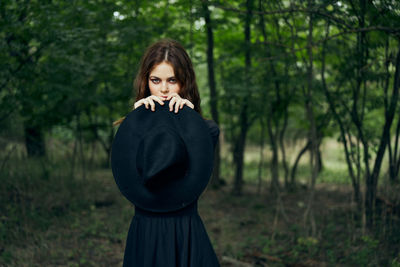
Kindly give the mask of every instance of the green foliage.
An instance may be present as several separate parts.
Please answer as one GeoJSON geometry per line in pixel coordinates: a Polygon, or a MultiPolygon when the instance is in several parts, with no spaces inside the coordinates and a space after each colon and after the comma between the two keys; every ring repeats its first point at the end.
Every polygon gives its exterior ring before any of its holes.
{"type": "Polygon", "coordinates": [[[399,267],[400,265],[400,252],[397,257],[393,259],[391,263],[391,267],[399,267]]]}
{"type": "Polygon", "coordinates": [[[316,238],[310,237],[300,237],[298,238],[297,239],[297,243],[294,247],[292,251],[295,258],[299,256],[301,254],[305,253],[311,257],[316,257],[314,256],[318,253],[319,247],[319,242],[316,238]]]}
{"type": "Polygon", "coordinates": [[[359,243],[359,247],[354,250],[354,247],[353,249],[353,253],[350,254],[348,259],[352,264],[357,265],[364,266],[378,264],[376,261],[377,261],[377,249],[379,245],[379,241],[369,236],[362,236],[360,241],[359,243]]]}
{"type": "MultiPolygon", "coordinates": [[[[100,144],[104,159],[108,159],[113,133],[111,123],[130,111],[135,95],[132,84],[141,56],[148,45],[159,38],[168,37],[179,40],[191,55],[196,71],[204,113],[209,114],[210,93],[208,89],[208,72],[206,64],[208,43],[203,4],[208,3],[214,35],[214,69],[217,87],[217,104],[224,143],[221,175],[230,185],[236,173],[231,158],[241,130],[240,119],[244,101],[248,101],[247,117],[251,123],[247,136],[244,170],[245,184],[252,186],[258,182],[259,154],[258,146],[263,137],[267,156],[262,166],[263,187],[269,180],[271,142],[269,129],[276,134],[285,126],[284,140],[288,161],[292,164],[301,144],[308,138],[311,123],[305,110],[306,101],[311,101],[318,135],[323,141],[332,136],[341,142],[338,117],[351,141],[349,145],[353,169],[359,164],[360,177],[364,177],[366,168],[363,161],[365,145],[369,148],[367,158],[372,164],[381,140],[382,128],[385,123],[385,99],[390,100],[394,82],[395,58],[397,52],[400,9],[398,1],[311,1],[311,7],[304,1],[254,1],[250,26],[250,44],[245,44],[244,35],[246,5],[240,1],[148,1],[71,1],[59,0],[46,3],[37,0],[27,1],[3,0],[0,5],[0,105],[1,151],[8,151],[10,140],[24,140],[24,129],[33,128],[45,133],[50,145],[47,156],[51,158],[31,159],[11,158],[9,166],[0,168],[0,218],[1,264],[12,264],[14,255],[3,245],[11,240],[17,244],[36,237],[30,237],[31,233],[48,230],[56,220],[63,220],[72,213],[90,217],[94,221],[88,222],[78,216],[70,221],[72,230],[79,231],[80,240],[98,238],[121,241],[123,237],[120,230],[124,222],[114,220],[111,228],[100,218],[101,211],[95,204],[93,192],[102,191],[94,184],[85,188],[87,182],[72,176],[64,154],[56,145],[82,142],[84,148],[91,144],[100,144]],[[338,118],[334,117],[325,93],[325,88],[331,93],[338,118]],[[326,45],[324,82],[322,76],[322,45],[326,45]],[[244,51],[250,51],[250,66],[246,65],[244,51]],[[261,137],[261,120],[266,130],[261,137]],[[284,9],[296,10],[292,12],[280,12],[284,9]],[[310,20],[313,32],[309,36],[310,20]]],[[[359,239],[345,239],[337,228],[345,223],[345,218],[338,216],[322,230],[329,240],[310,238],[295,221],[289,228],[290,235],[278,230],[276,240],[271,239],[267,230],[256,237],[250,236],[240,244],[228,244],[220,247],[224,254],[237,258],[246,257],[245,250],[255,248],[266,254],[289,253],[296,260],[320,256],[333,265],[339,263],[357,265],[380,264],[376,251],[380,241],[367,235],[359,239]],[[339,235],[345,249],[334,248],[339,235]],[[278,243],[282,240],[290,244],[290,253],[278,243]]],[[[351,184],[343,149],[321,142],[324,168],[318,177],[317,184],[351,184]]],[[[69,266],[93,265],[90,249],[100,244],[91,241],[86,251],[71,250],[69,266]]],[[[237,206],[249,206],[252,212],[275,214],[262,203],[250,203],[244,198],[226,197],[226,201],[237,206]]],[[[306,153],[296,172],[298,184],[308,184],[311,171],[306,153]]],[[[305,209],[306,202],[304,197],[293,202],[296,210],[305,209]]],[[[40,253],[37,257],[56,258],[60,255],[40,253]]],[[[390,244],[398,243],[398,234],[387,239],[390,244]]],[[[284,169],[280,160],[279,173],[282,184],[284,169]]],[[[399,255],[391,261],[392,266],[399,266],[399,255]]],[[[243,222],[235,222],[232,230],[241,227],[243,222]]],[[[397,107],[394,124],[400,119],[397,107]]],[[[395,135],[396,127],[391,127],[391,137],[395,135]]],[[[130,214],[126,212],[123,216],[126,221],[130,214]]],[[[86,158],[89,151],[82,151],[86,158]]]]}
{"type": "MultiPolygon", "coordinates": [[[[32,238],[39,232],[47,230],[58,218],[65,219],[72,212],[87,210],[93,207],[94,199],[93,191],[101,190],[94,183],[88,187],[88,182],[69,176],[67,171],[61,171],[61,168],[67,169],[69,167],[63,162],[53,162],[46,159],[22,159],[24,160],[13,159],[12,164],[8,165],[2,172],[0,176],[0,208],[2,215],[0,219],[0,241],[1,247],[13,240],[13,243],[22,243],[28,238],[32,238]],[[23,164],[24,168],[17,168],[23,164]]],[[[4,263],[10,260],[10,252],[6,250],[1,256],[4,263]]]]}
{"type": "Polygon", "coordinates": [[[37,252],[34,260],[48,263],[57,262],[62,258],[64,263],[81,264],[95,266],[98,262],[94,258],[109,250],[110,245],[104,244],[99,244],[97,240],[105,240],[109,243],[122,243],[126,236],[125,227],[129,224],[133,211],[132,206],[125,201],[119,209],[112,209],[104,214],[104,209],[102,205],[112,205],[119,200],[123,200],[112,179],[100,179],[95,175],[88,177],[84,180],[80,177],[68,175],[71,167],[65,159],[61,161],[54,161],[47,159],[29,159],[19,160],[14,158],[8,164],[0,176],[0,208],[1,212],[0,223],[0,247],[2,251],[0,257],[0,265],[20,266],[23,261],[32,263],[33,259],[26,259],[29,255],[19,255],[17,251],[33,242],[37,252]],[[83,248],[73,242],[85,244],[83,248]],[[62,243],[62,250],[55,248],[62,243]],[[45,166],[38,162],[45,160],[45,166]],[[16,168],[23,164],[26,168],[16,168]]]}

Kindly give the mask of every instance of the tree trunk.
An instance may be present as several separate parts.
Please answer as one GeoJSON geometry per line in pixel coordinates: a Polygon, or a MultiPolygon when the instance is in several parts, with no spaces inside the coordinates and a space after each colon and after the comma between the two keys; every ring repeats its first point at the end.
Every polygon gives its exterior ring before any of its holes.
{"type": "MultiPolygon", "coordinates": [[[[317,132],[314,112],[313,107],[313,98],[312,94],[313,88],[313,59],[312,44],[313,40],[312,36],[313,32],[313,16],[310,12],[309,19],[309,26],[307,50],[308,57],[307,78],[307,88],[304,88],[305,104],[307,118],[310,123],[309,133],[310,147],[311,182],[310,187],[311,191],[310,191],[306,210],[304,214],[304,224],[306,225],[308,220],[311,225],[312,236],[316,236],[316,227],[314,215],[314,210],[313,206],[315,189],[315,183],[317,178],[318,172],[318,166],[317,162],[318,148],[317,132]]],[[[309,9],[313,5],[312,0],[308,0],[308,5],[309,9]]]]}
{"type": "Polygon", "coordinates": [[[284,120],[283,125],[280,131],[279,136],[279,146],[281,151],[281,155],[282,163],[284,171],[284,178],[285,186],[286,190],[288,190],[290,186],[289,183],[289,168],[288,163],[286,157],[286,152],[285,148],[284,135],[287,127],[288,119],[288,106],[289,106],[286,102],[285,106],[284,115],[284,120]]]}
{"type": "Polygon", "coordinates": [[[305,153],[306,151],[310,149],[311,144],[309,140],[307,140],[307,142],[305,146],[301,149],[297,157],[296,158],[295,162],[292,168],[291,173],[290,190],[293,191],[294,191],[296,187],[296,175],[297,167],[301,158],[305,153]]]}
{"type": "MultiPolygon", "coordinates": [[[[397,183],[399,179],[398,177],[400,164],[399,149],[400,127],[400,119],[398,119],[395,133],[394,142],[394,150],[390,141],[388,139],[389,170],[389,174],[390,182],[393,184],[397,183]]],[[[385,51],[385,57],[386,77],[384,86],[384,90],[385,102],[384,100],[385,108],[386,113],[388,109],[388,91],[390,79],[389,64],[390,66],[389,49],[389,37],[387,37],[385,51]]]]}
{"type": "Polygon", "coordinates": [[[235,195],[242,195],[243,177],[244,154],[245,143],[246,139],[247,126],[243,123],[247,120],[247,114],[243,114],[243,113],[247,113],[247,104],[243,109],[241,113],[241,119],[242,123],[240,124],[240,128],[241,130],[238,138],[234,145],[234,150],[233,159],[235,167],[235,180],[233,189],[232,193],[235,195]]]}
{"type": "Polygon", "coordinates": [[[44,136],[42,130],[39,126],[30,126],[28,122],[26,122],[24,126],[25,142],[26,149],[27,151],[28,157],[38,157],[45,156],[45,143],[44,136]]]}
{"type": "Polygon", "coordinates": [[[262,117],[260,117],[261,130],[260,139],[260,157],[258,169],[258,180],[257,191],[257,195],[260,195],[262,190],[261,191],[262,181],[262,174],[264,159],[264,146],[265,140],[264,142],[265,131],[265,127],[264,118],[262,117]]]}
{"type": "MultiPolygon", "coordinates": [[[[274,94],[275,100],[269,100],[270,104],[269,109],[269,115],[267,120],[269,140],[272,151],[272,158],[270,166],[271,180],[270,192],[279,193],[276,191],[280,190],[279,177],[279,145],[281,149],[282,158],[285,174],[285,185],[288,185],[288,170],[284,145],[284,135],[287,123],[287,103],[285,103],[283,112],[284,118],[284,122],[282,128],[280,129],[281,110],[280,106],[282,101],[287,101],[281,99],[281,84],[278,79],[275,79],[274,84],[275,89],[274,94]]],[[[259,0],[259,9],[260,15],[259,26],[263,35],[265,44],[266,44],[268,38],[265,26],[263,12],[262,1],[259,0]]],[[[270,75],[273,77],[278,77],[277,71],[273,62],[269,61],[270,70],[267,71],[266,75],[270,75]]],[[[271,57],[270,48],[265,45],[267,57],[271,57]]],[[[277,29],[279,29],[279,24],[276,19],[275,21],[277,29]]],[[[265,101],[269,101],[267,97],[265,101]]]]}
{"type": "Polygon", "coordinates": [[[271,176],[271,184],[270,191],[273,192],[277,193],[276,190],[279,190],[280,186],[279,185],[279,180],[278,159],[278,147],[276,135],[273,131],[273,127],[271,122],[272,120],[272,116],[269,116],[267,120],[268,124],[268,130],[270,139],[270,143],[272,150],[272,158],[270,166],[271,176]]]}
{"type": "MultiPolygon", "coordinates": [[[[246,137],[249,126],[248,117],[248,100],[250,96],[250,89],[243,99],[243,104],[240,113],[239,118],[240,124],[239,122],[240,131],[239,136],[234,144],[234,153],[233,158],[235,166],[235,176],[234,185],[232,193],[236,195],[241,195],[243,182],[243,175],[244,153],[246,137]]],[[[250,45],[251,29],[250,27],[252,15],[252,0],[246,0],[246,6],[247,12],[246,12],[244,32],[245,34],[245,63],[244,76],[246,81],[250,82],[251,61],[250,45]]]]}
{"type": "MultiPolygon", "coordinates": [[[[338,124],[340,130],[340,134],[343,144],[345,153],[345,157],[348,169],[348,172],[351,179],[354,193],[354,197],[353,200],[357,203],[359,208],[361,207],[360,188],[359,176],[360,176],[359,160],[356,158],[357,166],[357,177],[355,174],[353,169],[352,156],[351,158],[352,153],[349,150],[349,146],[346,137],[347,132],[343,122],[341,118],[336,109],[333,97],[332,98],[331,94],[328,89],[325,78],[325,70],[326,48],[326,42],[324,42],[322,47],[321,66],[321,74],[322,86],[330,108],[334,118],[338,124]]],[[[329,23],[326,28],[326,36],[330,35],[329,34],[329,23]]],[[[350,144],[350,149],[353,147],[350,144]]]]}
{"type": "MultiPolygon", "coordinates": [[[[219,119],[217,105],[217,96],[215,76],[214,65],[214,45],[213,28],[209,9],[208,8],[208,1],[204,0],[202,3],[207,32],[207,54],[208,74],[208,78],[210,93],[210,107],[213,120],[219,125],[219,119]]],[[[214,167],[212,176],[211,180],[211,184],[213,188],[217,188],[221,185],[220,174],[220,142],[217,142],[217,146],[215,151],[214,160],[214,167]]]]}
{"type": "Polygon", "coordinates": [[[396,59],[395,74],[394,78],[393,91],[390,100],[390,104],[386,113],[385,114],[385,122],[382,133],[378,150],[373,170],[370,176],[367,176],[366,185],[366,198],[365,198],[367,225],[368,227],[372,227],[373,223],[374,208],[376,199],[377,187],[378,179],[381,166],[386,147],[390,139],[390,131],[392,123],[394,118],[398,100],[399,96],[400,74],[400,39],[398,45],[398,50],[396,59]]]}

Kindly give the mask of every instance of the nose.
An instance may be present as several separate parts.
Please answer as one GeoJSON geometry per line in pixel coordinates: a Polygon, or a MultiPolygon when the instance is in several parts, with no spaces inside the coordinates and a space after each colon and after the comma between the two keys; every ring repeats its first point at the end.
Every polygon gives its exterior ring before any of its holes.
{"type": "Polygon", "coordinates": [[[164,93],[168,92],[168,86],[166,82],[163,82],[161,88],[161,92],[164,93]]]}

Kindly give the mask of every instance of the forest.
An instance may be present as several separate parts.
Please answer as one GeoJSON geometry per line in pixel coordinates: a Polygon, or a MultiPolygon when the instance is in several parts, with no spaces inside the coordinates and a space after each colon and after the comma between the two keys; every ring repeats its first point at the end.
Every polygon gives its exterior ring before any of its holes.
{"type": "Polygon", "coordinates": [[[117,128],[112,123],[131,111],[135,100],[134,82],[142,55],[150,44],[163,38],[175,39],[185,47],[193,63],[200,93],[203,116],[216,122],[220,129],[219,141],[215,151],[214,168],[209,184],[199,200],[199,211],[222,266],[400,266],[400,99],[400,2],[396,0],[169,0],[152,1],[134,0],[1,0],[0,8],[0,266],[121,266],[129,223],[134,213],[134,206],[120,194],[110,168],[111,147],[117,128]]]}

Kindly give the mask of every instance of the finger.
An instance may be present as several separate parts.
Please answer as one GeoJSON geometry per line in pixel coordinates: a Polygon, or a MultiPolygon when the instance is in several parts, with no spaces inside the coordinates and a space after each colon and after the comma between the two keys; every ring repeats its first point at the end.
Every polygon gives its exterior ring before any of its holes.
{"type": "Polygon", "coordinates": [[[171,98],[172,98],[176,95],[172,94],[168,96],[166,100],[171,100],[171,98]]]}
{"type": "Polygon", "coordinates": [[[144,102],[146,109],[148,109],[149,104],[147,100],[142,101],[144,102]]]}
{"type": "Polygon", "coordinates": [[[188,100],[186,100],[186,104],[191,108],[194,109],[194,104],[192,103],[188,100]]]}
{"type": "Polygon", "coordinates": [[[180,98],[179,94],[175,93],[173,93],[167,97],[167,100],[170,100],[172,98],[180,98]]]}
{"type": "Polygon", "coordinates": [[[175,106],[175,113],[177,113],[179,109],[179,107],[182,101],[183,102],[182,100],[181,100],[177,100],[177,102],[175,106]]]}
{"type": "Polygon", "coordinates": [[[173,109],[173,105],[175,104],[176,100],[176,99],[177,98],[173,97],[170,102],[169,105],[169,110],[172,111],[173,109]]]}
{"type": "Polygon", "coordinates": [[[156,101],[161,105],[164,105],[164,103],[162,99],[160,97],[152,95],[152,99],[156,101]]]}
{"type": "Polygon", "coordinates": [[[134,106],[134,110],[135,109],[142,105],[143,103],[143,99],[138,100],[140,101],[135,102],[134,106]]]}
{"type": "Polygon", "coordinates": [[[149,101],[151,108],[152,111],[155,111],[155,104],[153,100],[154,99],[149,99],[149,101]]]}
{"type": "Polygon", "coordinates": [[[180,105],[180,108],[181,110],[186,103],[186,100],[183,100],[180,105]]]}

